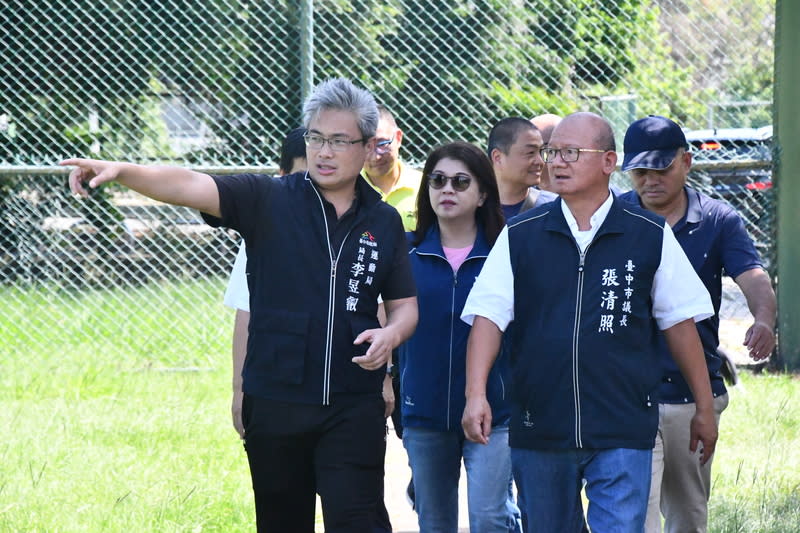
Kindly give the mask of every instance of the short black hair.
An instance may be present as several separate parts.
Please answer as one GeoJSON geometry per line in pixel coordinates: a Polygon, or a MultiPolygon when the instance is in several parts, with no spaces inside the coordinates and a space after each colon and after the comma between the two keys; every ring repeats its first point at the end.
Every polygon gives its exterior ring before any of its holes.
{"type": "Polygon", "coordinates": [[[305,127],[297,127],[289,132],[281,144],[279,166],[280,170],[283,174],[287,174],[292,171],[294,159],[299,158],[306,159],[306,148],[303,136],[307,131],[305,127]]]}
{"type": "Polygon", "coordinates": [[[487,145],[487,154],[491,159],[491,154],[494,149],[498,149],[505,154],[509,153],[510,148],[515,142],[521,132],[531,130],[538,131],[535,125],[528,120],[520,117],[510,117],[502,119],[495,124],[490,132],[487,145]]]}

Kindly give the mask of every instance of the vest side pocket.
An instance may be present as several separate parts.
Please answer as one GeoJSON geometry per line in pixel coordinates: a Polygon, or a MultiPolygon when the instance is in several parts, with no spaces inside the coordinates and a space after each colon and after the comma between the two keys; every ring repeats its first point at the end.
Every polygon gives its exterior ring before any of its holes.
{"type": "Polygon", "coordinates": [[[310,318],[310,313],[282,310],[266,310],[259,314],[258,319],[251,330],[248,342],[248,356],[245,364],[247,371],[262,376],[269,381],[295,385],[303,383],[308,346],[307,343],[310,318]]]}

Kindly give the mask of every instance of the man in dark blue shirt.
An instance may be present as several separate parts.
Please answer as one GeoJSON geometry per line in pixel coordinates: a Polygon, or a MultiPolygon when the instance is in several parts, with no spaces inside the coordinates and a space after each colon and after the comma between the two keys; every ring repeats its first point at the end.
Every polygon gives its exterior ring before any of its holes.
{"type": "MultiPolygon", "coordinates": [[[[630,172],[635,190],[623,194],[621,198],[664,216],[711,297],[716,314],[696,324],[705,354],[712,387],[717,421],[728,403],[728,395],[720,372],[721,360],[717,352],[722,274],[731,276],[745,295],[754,323],[746,332],[744,342],[752,359],[760,360],[769,356],[775,345],[774,329],[776,309],[776,299],[768,276],[738,214],[726,203],[713,199],[687,186],[686,182],[692,159],[684,134],[676,123],[664,117],[651,116],[632,122],[625,136],[622,170],[630,172]]],[[[646,527],[646,533],[661,532],[661,513],[665,518],[665,529],[669,532],[705,532],[707,527],[707,503],[710,493],[710,460],[703,466],[689,450],[688,418],[694,413],[694,399],[669,352],[663,337],[659,338],[663,375],[660,391],[659,426],[653,457],[652,480],[646,527]]]]}
{"type": "Polygon", "coordinates": [[[506,220],[535,207],[554,200],[558,196],[551,192],[543,191],[538,188],[545,165],[540,153],[544,144],[541,133],[530,121],[519,117],[509,117],[498,121],[490,132],[487,144],[487,153],[492,163],[497,181],[503,213],[506,220]]]}

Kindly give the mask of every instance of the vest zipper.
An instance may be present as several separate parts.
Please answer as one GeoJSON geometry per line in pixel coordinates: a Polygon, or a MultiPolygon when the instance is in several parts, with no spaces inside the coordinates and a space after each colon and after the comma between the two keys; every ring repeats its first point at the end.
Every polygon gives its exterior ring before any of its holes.
{"type": "Polygon", "coordinates": [[[587,245],[585,249],[581,250],[577,243],[573,238],[579,253],[578,277],[575,319],[573,333],[573,352],[572,356],[573,372],[573,393],[575,409],[575,421],[576,447],[583,448],[582,441],[582,432],[580,398],[579,365],[579,340],[580,316],[582,309],[582,303],[585,273],[584,268],[586,255],[590,247],[596,240],[598,236],[596,233],[591,242],[587,245]]]}
{"type": "Polygon", "coordinates": [[[342,251],[347,240],[352,231],[351,227],[343,239],[335,258],[332,263],[329,295],[330,293],[329,306],[329,317],[328,321],[330,325],[328,330],[327,349],[327,355],[325,365],[325,373],[323,387],[323,405],[330,405],[330,389],[333,343],[333,328],[335,313],[335,299],[336,285],[335,287],[338,260],[340,259],[342,251]]]}
{"type": "MultiPolygon", "coordinates": [[[[449,432],[450,428],[450,416],[451,404],[453,357],[454,326],[455,314],[455,296],[456,288],[458,284],[457,271],[453,271],[453,284],[451,292],[451,307],[450,330],[450,334],[448,360],[448,385],[446,415],[446,427],[449,432]]],[[[450,264],[446,257],[435,253],[426,253],[417,251],[417,255],[435,257],[443,259],[449,265],[450,264]]],[[[468,261],[480,258],[485,259],[489,256],[485,255],[478,256],[476,255],[465,259],[461,266],[468,261]]]]}
{"type": "MultiPolygon", "coordinates": [[[[330,375],[332,355],[333,314],[334,310],[334,297],[336,273],[336,262],[332,255],[332,250],[330,244],[330,236],[327,237],[328,243],[329,255],[331,262],[331,276],[329,280],[329,295],[327,316],[324,367],[323,379],[322,404],[327,406],[330,402],[330,375]]],[[[326,234],[328,234],[328,227],[323,206],[323,217],[325,217],[326,234]]]]}
{"type": "Polygon", "coordinates": [[[448,382],[447,407],[446,416],[446,425],[448,432],[451,429],[450,424],[451,399],[452,389],[452,377],[453,355],[454,324],[455,304],[455,294],[458,281],[457,278],[457,271],[453,271],[453,286],[451,292],[451,308],[450,331],[449,351],[448,374],[449,377],[448,382]]]}
{"type": "Polygon", "coordinates": [[[326,330],[326,341],[324,365],[322,400],[323,405],[330,405],[330,387],[333,344],[333,330],[335,310],[335,285],[338,261],[345,244],[353,228],[351,227],[343,239],[335,258],[330,238],[329,228],[323,202],[319,192],[311,185],[318,198],[325,227],[326,239],[328,246],[329,257],[331,262],[331,275],[329,281],[329,289],[328,312],[326,330]]]}
{"type": "Polygon", "coordinates": [[[576,304],[572,346],[573,394],[575,417],[575,440],[577,448],[582,448],[581,416],[580,403],[580,388],[578,368],[579,360],[579,337],[580,319],[582,304],[582,299],[584,280],[584,265],[586,250],[581,251],[579,247],[579,263],[578,270],[576,304]]]}

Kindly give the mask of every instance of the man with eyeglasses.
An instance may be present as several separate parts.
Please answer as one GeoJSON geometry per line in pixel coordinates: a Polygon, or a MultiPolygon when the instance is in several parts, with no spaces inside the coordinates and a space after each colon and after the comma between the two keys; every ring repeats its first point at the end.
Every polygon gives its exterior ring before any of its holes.
{"type": "Polygon", "coordinates": [[[342,78],[318,84],[303,106],[308,171],[268,180],[256,175],[212,176],[181,168],[68,158],[61,164],[76,166],[68,178],[73,192],[86,197],[85,183],[92,188],[113,180],[154,199],[198,209],[210,225],[230,227],[243,235],[247,248],[247,270],[251,313],[247,352],[242,374],[244,438],[254,490],[258,531],[314,532],[316,493],[320,496],[326,532],[372,531],[381,492],[386,441],[382,383],[390,353],[413,332],[417,319],[417,304],[401,217],[358,175],[369,152],[373,150],[379,111],[371,94],[342,78]],[[383,297],[387,318],[384,327],[377,322],[378,295],[383,297]]]}
{"type": "Polygon", "coordinates": [[[540,132],[530,121],[519,117],[503,118],[495,124],[490,132],[487,145],[487,153],[492,163],[497,181],[502,210],[506,220],[535,207],[554,200],[557,196],[550,192],[539,190],[538,187],[545,165],[540,153],[544,143],[540,132]]]}
{"type": "Polygon", "coordinates": [[[394,116],[384,105],[378,105],[380,117],[376,134],[376,140],[375,149],[368,155],[361,174],[374,188],[380,192],[385,201],[396,208],[401,215],[405,229],[411,232],[416,226],[416,210],[415,201],[421,178],[421,172],[402,163],[399,156],[399,152],[403,141],[404,133],[398,126],[394,116]]]}
{"type": "MultiPolygon", "coordinates": [[[[755,322],[746,332],[743,343],[755,361],[769,357],[775,345],[776,298],[768,275],[739,215],[728,204],[711,198],[686,185],[692,159],[684,133],[679,125],[666,117],[652,115],[633,122],[625,134],[622,170],[630,173],[635,190],[620,197],[664,217],[711,295],[715,310],[720,310],[723,273],[731,276],[743,292],[755,322]]],[[[695,409],[692,393],[674,363],[664,338],[659,338],[659,361],[663,375],[659,390],[659,424],[653,458],[652,478],[646,533],[661,533],[661,514],[665,519],[664,528],[668,533],[705,532],[707,528],[707,506],[711,488],[711,460],[702,465],[686,445],[690,437],[686,423],[695,409]]],[[[697,324],[714,398],[714,410],[717,423],[728,404],[728,394],[720,371],[723,363],[718,354],[719,338],[719,317],[717,313],[697,324]]]]}
{"type": "Polygon", "coordinates": [[[490,436],[492,414],[486,399],[486,378],[500,347],[503,332],[513,320],[517,325],[509,338],[512,368],[510,442],[514,475],[518,487],[526,532],[580,532],[586,527],[580,494],[583,487],[589,503],[587,518],[590,530],[641,533],[644,527],[649,488],[652,451],[658,420],[657,390],[661,376],[655,344],[656,328],[664,333],[674,357],[698,403],[691,421],[691,448],[702,445],[701,461],[707,461],[713,453],[717,437],[710,386],[695,322],[714,314],[709,296],[663,218],[617,199],[609,190],[609,179],[617,160],[613,132],[607,120],[593,113],[579,112],[567,116],[555,129],[545,154],[554,188],[561,198],[517,217],[500,235],[472,289],[461,317],[473,326],[468,344],[466,402],[463,424],[467,438],[484,443],[490,436]],[[547,258],[548,269],[541,268],[542,258],[547,258]]]}
{"type": "MultiPolygon", "coordinates": [[[[361,174],[375,190],[380,193],[384,201],[395,207],[401,215],[405,229],[413,229],[416,225],[415,207],[414,203],[421,178],[420,172],[401,163],[397,157],[403,135],[390,111],[382,105],[378,105],[379,117],[374,150],[369,153],[361,174]],[[388,187],[388,194],[377,185],[388,187]],[[372,172],[374,180],[370,179],[368,171],[372,172]]],[[[246,347],[247,335],[249,295],[244,269],[247,260],[243,245],[237,257],[225,297],[226,305],[237,308],[237,315],[234,331],[234,393],[232,405],[234,427],[243,435],[241,420],[241,370],[246,347]]],[[[399,379],[387,370],[382,393],[386,405],[385,412],[387,417],[391,415],[398,436],[403,435],[399,414],[395,408],[396,399],[399,395],[399,379]]],[[[306,164],[305,154],[306,146],[317,149],[328,142],[318,136],[307,134],[304,127],[292,131],[286,139],[292,142],[285,146],[294,159],[296,149],[302,149],[302,166],[294,170],[304,169],[306,164]]],[[[380,533],[391,530],[390,519],[382,500],[379,506],[375,532],[380,533]]],[[[332,140],[331,149],[346,151],[352,143],[345,139],[332,140]]],[[[409,482],[408,497],[413,504],[413,485],[409,482]]],[[[282,166],[284,161],[282,150],[282,166]]]]}

